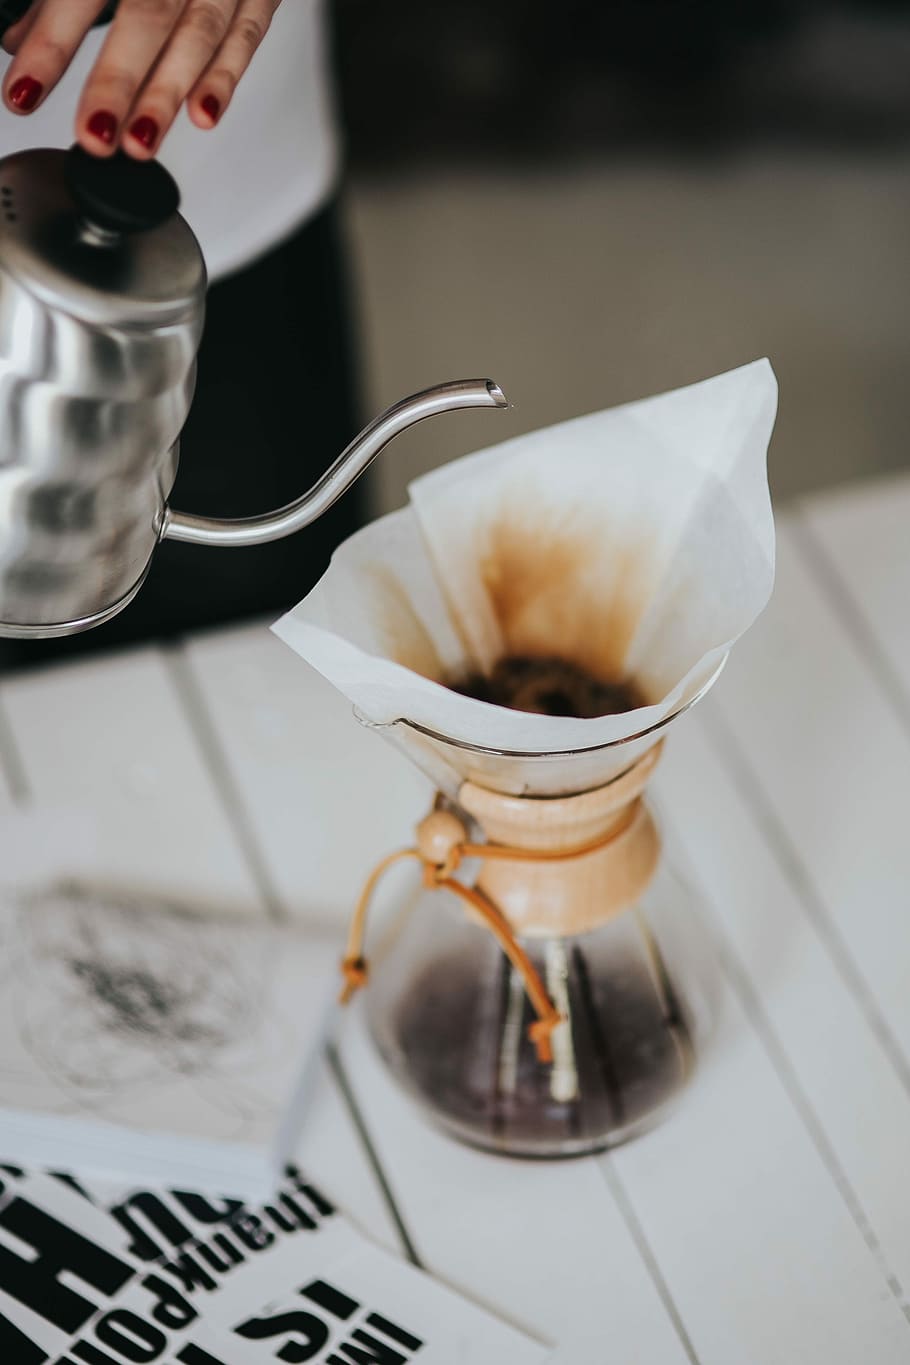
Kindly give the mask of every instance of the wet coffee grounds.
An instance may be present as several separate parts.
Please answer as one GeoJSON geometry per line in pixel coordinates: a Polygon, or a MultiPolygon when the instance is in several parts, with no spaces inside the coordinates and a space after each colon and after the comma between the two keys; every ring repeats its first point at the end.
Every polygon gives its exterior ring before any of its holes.
{"type": "Polygon", "coordinates": [[[628,711],[648,704],[632,681],[604,682],[577,665],[558,658],[537,658],[518,656],[508,656],[499,660],[488,675],[475,674],[448,685],[459,694],[514,710],[546,715],[591,718],[628,711]]]}

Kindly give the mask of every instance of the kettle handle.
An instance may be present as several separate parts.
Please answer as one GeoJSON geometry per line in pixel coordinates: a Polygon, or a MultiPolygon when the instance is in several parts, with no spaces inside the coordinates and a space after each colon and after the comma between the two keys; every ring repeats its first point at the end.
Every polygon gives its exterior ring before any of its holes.
{"type": "Polygon", "coordinates": [[[312,523],[339,499],[394,437],[418,422],[436,414],[463,408],[484,407],[505,408],[509,405],[500,387],[490,379],[451,381],[428,389],[397,402],[373,420],[348,446],[336,460],[300,498],[274,511],[248,518],[232,519],[209,518],[165,509],[159,537],[191,544],[232,547],[264,544],[284,537],[312,523]]]}

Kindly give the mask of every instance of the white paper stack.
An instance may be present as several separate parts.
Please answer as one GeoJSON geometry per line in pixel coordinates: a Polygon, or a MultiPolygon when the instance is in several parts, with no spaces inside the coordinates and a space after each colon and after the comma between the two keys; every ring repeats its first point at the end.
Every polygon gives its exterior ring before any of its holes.
{"type": "Polygon", "coordinates": [[[303,1113],[310,1070],[323,1041],[336,984],[337,945],[290,930],[152,900],[135,891],[116,892],[77,882],[0,894],[0,1156],[132,1180],[179,1182],[192,1189],[232,1192],[253,1197],[268,1192],[291,1153],[303,1113]]]}

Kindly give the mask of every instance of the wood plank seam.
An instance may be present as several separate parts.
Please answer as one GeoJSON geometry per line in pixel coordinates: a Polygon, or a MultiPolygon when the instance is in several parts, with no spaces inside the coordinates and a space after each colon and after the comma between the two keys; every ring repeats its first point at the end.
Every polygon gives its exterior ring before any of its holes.
{"type": "MultiPolygon", "coordinates": [[[[238,844],[268,912],[273,919],[284,921],[290,917],[274,887],[242,794],[235,783],[219,737],[207,714],[203,694],[182,645],[167,647],[162,653],[179,702],[196,737],[204,763],[212,778],[212,783],[238,839],[238,844]]],[[[420,1264],[410,1235],[400,1210],[396,1205],[388,1179],[379,1161],[377,1152],[364,1119],[354,1099],[353,1092],[336,1049],[329,1047],[326,1052],[330,1073],[353,1124],[365,1156],[373,1172],[400,1238],[403,1251],[416,1266],[420,1264]]]]}
{"type": "Polygon", "coordinates": [[[358,1104],[339,1051],[333,1043],[329,1043],[325,1049],[329,1067],[377,1180],[398,1233],[405,1256],[417,1268],[424,1269],[409,1231],[402,1216],[389,1181],[383,1168],[362,1112],[358,1104]]]}
{"type": "Polygon", "coordinates": [[[806,911],[807,918],[847,989],[857,1002],[872,1032],[906,1092],[910,1097],[910,1066],[901,1046],[881,1011],[872,988],[863,975],[813,881],[811,870],[807,867],[783,822],[778,819],[773,803],[767,798],[760,780],[754,773],[733,732],[716,706],[705,712],[705,732],[719,759],[753,811],[755,819],[787,880],[806,911]]]}
{"type": "Polygon", "coordinates": [[[187,719],[206,767],[212,778],[213,786],[260,896],[268,917],[277,922],[286,922],[290,916],[275,887],[260,849],[241,794],[237,788],[217,733],[208,716],[203,694],[182,644],[162,646],[161,653],[177,697],[187,719]]]}
{"type": "Polygon", "coordinates": [[[31,794],[23,760],[15,740],[13,730],[0,697],[0,771],[13,804],[20,806],[27,804],[31,794]]]}
{"type": "Polygon", "coordinates": [[[608,1152],[593,1158],[621,1215],[639,1254],[650,1275],[662,1304],[676,1332],[682,1347],[691,1365],[700,1365],[700,1360],[682,1317],[624,1184],[621,1180],[608,1152]]]}
{"type": "MultiPolygon", "coordinates": [[[[764,1006],[724,929],[716,911],[709,909],[710,931],[715,943],[719,961],[729,986],[737,995],[745,1015],[764,1049],[779,1079],[880,1271],[890,1292],[898,1303],[910,1327],[910,1304],[903,1286],[888,1261],[868,1213],[845,1172],[827,1135],[822,1122],[806,1093],[764,1006]]],[[[712,896],[700,879],[691,860],[686,858],[687,877],[697,886],[701,901],[711,908],[712,896]]],[[[668,830],[673,827],[664,810],[661,821],[668,830]]],[[[676,842],[684,847],[684,839],[676,832],[676,842]]]]}
{"type": "Polygon", "coordinates": [[[852,586],[809,521],[803,505],[798,503],[791,513],[792,541],[810,574],[828,601],[859,655],[861,664],[872,677],[878,689],[895,712],[902,727],[910,734],[910,698],[900,676],[893,666],[863,612],[861,603],[855,595],[852,586]]]}

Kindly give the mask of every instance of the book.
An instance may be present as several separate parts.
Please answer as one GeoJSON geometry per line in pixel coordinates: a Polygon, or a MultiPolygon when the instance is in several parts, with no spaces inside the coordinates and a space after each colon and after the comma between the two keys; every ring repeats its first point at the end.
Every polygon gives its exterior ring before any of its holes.
{"type": "Polygon", "coordinates": [[[255,1204],[172,1189],[119,1188],[102,1181],[82,1181],[65,1174],[6,1167],[0,1171],[0,1357],[6,1365],[123,1365],[137,1361],[174,1365],[267,1365],[275,1359],[329,1365],[454,1365],[508,1360],[509,1365],[541,1365],[549,1350],[361,1236],[296,1168],[289,1167],[267,1201],[255,1204]]]}
{"type": "Polygon", "coordinates": [[[0,1154],[7,1159],[127,1180],[184,1184],[186,1188],[255,1197],[269,1190],[292,1153],[313,1071],[325,1038],[337,985],[337,945],[311,934],[234,915],[224,917],[172,901],[78,881],[58,881],[50,886],[0,890],[0,1154]]]}

